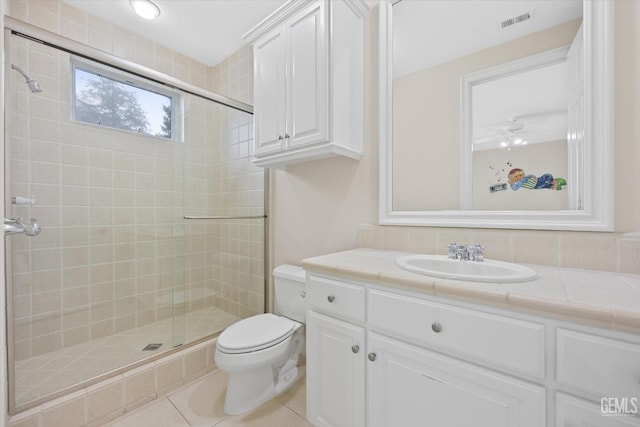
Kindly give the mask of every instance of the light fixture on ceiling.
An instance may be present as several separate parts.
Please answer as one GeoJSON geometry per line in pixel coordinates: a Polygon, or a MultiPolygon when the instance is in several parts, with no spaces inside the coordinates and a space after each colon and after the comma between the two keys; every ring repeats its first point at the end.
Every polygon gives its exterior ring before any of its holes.
{"type": "Polygon", "coordinates": [[[512,146],[525,145],[529,142],[528,141],[522,138],[512,131],[510,131],[508,136],[500,143],[501,147],[505,147],[510,151],[512,146]]]}
{"type": "Polygon", "coordinates": [[[148,0],[129,0],[130,5],[137,15],[145,19],[150,20],[157,18],[160,14],[160,10],[158,6],[152,2],[148,0]]]}

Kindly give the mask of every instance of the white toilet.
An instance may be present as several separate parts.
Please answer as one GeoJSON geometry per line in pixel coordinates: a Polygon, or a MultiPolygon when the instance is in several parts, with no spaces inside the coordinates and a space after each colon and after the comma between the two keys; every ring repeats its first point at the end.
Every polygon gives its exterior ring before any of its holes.
{"type": "Polygon", "coordinates": [[[289,265],[280,265],[273,270],[275,290],[275,310],[279,315],[269,313],[257,315],[236,322],[223,331],[218,338],[215,359],[217,366],[229,374],[224,410],[228,415],[237,415],[251,410],[278,395],[290,387],[298,376],[297,362],[305,343],[303,329],[306,311],[305,294],[305,271],[300,267],[289,265]]]}

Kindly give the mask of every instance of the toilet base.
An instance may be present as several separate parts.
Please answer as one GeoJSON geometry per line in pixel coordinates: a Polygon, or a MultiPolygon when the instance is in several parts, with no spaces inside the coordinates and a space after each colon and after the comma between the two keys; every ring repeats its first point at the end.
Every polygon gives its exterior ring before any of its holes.
{"type": "Polygon", "coordinates": [[[229,378],[224,406],[224,412],[229,415],[237,415],[251,411],[260,405],[270,400],[285,391],[294,383],[298,376],[298,369],[295,367],[287,372],[277,383],[274,383],[274,374],[272,370],[257,369],[247,372],[232,374],[229,378]]]}
{"type": "MultiPolygon", "coordinates": [[[[224,407],[224,413],[231,415],[238,415],[252,410],[290,388],[298,377],[298,370],[297,365],[300,353],[304,345],[304,336],[301,329],[294,334],[289,345],[289,350],[279,360],[275,360],[266,366],[262,364],[253,366],[247,370],[239,369],[230,370],[224,407]]],[[[223,366],[219,364],[220,368],[225,370],[223,366]]]]}

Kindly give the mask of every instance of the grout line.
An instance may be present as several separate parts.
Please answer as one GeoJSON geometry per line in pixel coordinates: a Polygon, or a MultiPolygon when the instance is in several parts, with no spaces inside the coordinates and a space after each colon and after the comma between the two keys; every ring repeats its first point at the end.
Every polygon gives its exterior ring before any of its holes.
{"type": "Polygon", "coordinates": [[[177,411],[184,420],[185,422],[191,426],[193,426],[192,425],[186,417],[174,403],[170,398],[170,395],[167,395],[163,398],[167,399],[167,400],[172,407],[177,411]]]}

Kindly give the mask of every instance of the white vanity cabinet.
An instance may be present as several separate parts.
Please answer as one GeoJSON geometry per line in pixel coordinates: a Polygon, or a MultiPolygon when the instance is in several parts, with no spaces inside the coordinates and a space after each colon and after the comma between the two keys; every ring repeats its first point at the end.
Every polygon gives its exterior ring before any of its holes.
{"type": "Polygon", "coordinates": [[[333,155],[341,155],[356,159],[362,157],[363,65],[363,33],[362,20],[367,11],[366,3],[361,0],[295,0],[286,3],[245,35],[244,40],[253,45],[254,63],[254,136],[253,163],[259,166],[276,167],[333,155]]]}
{"type": "Polygon", "coordinates": [[[376,289],[368,289],[367,322],[369,330],[367,348],[369,365],[368,426],[381,427],[392,425],[421,426],[428,420],[430,426],[537,427],[544,425],[545,388],[457,359],[463,357],[476,362],[482,361],[501,370],[523,372],[544,378],[544,325],[490,314],[376,289]]]}
{"type": "Polygon", "coordinates": [[[365,331],[364,327],[365,291],[364,287],[311,276],[308,282],[307,297],[309,310],[307,316],[307,366],[312,366],[307,372],[307,419],[317,426],[354,427],[365,427],[365,331]]]}
{"type": "Polygon", "coordinates": [[[640,427],[640,337],[478,304],[471,304],[359,281],[310,272],[307,281],[308,309],[307,326],[307,404],[309,421],[318,426],[357,426],[380,427],[397,426],[472,427],[640,427]],[[612,398],[607,408],[602,402],[605,398],[612,398]]]}
{"type": "Polygon", "coordinates": [[[338,280],[311,275],[308,280],[307,293],[309,308],[307,319],[307,400],[309,421],[318,426],[415,426],[538,427],[544,425],[546,392],[543,387],[429,350],[430,346],[441,349],[463,340],[465,351],[473,357],[495,358],[501,361],[509,352],[499,340],[500,334],[510,329],[513,339],[532,355],[524,362],[506,364],[508,370],[523,367],[539,375],[544,362],[542,349],[544,332],[542,326],[506,319],[503,325],[497,316],[489,317],[442,304],[426,306],[429,302],[338,280]],[[497,328],[479,337],[472,335],[477,323],[497,328]],[[424,320],[420,312],[436,317],[441,323],[424,320]],[[444,340],[444,344],[430,343],[433,334],[444,340]],[[524,338],[518,337],[516,332],[522,333],[524,338]]]}

